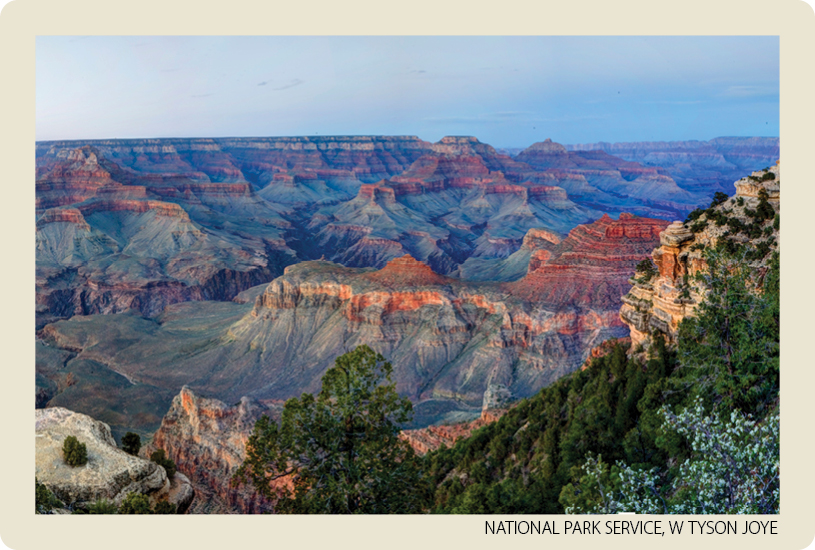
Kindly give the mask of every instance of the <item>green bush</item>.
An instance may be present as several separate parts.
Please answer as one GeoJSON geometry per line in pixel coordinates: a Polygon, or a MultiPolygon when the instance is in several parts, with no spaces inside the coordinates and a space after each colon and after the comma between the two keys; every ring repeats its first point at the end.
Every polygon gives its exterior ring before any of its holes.
{"type": "Polygon", "coordinates": [[[175,463],[171,459],[167,458],[164,450],[160,449],[153,452],[150,457],[151,461],[163,467],[167,474],[168,479],[172,480],[176,471],[176,467],[175,463]]]}
{"type": "Polygon", "coordinates": [[[136,514],[151,514],[152,512],[149,501],[146,495],[139,493],[130,493],[124,499],[119,509],[119,513],[131,515],[136,514]]]}
{"type": "Polygon", "coordinates": [[[87,455],[87,449],[85,444],[78,441],[76,437],[72,436],[67,436],[64,441],[63,448],[64,459],[70,466],[80,466],[86,464],[88,460],[87,455]]]}
{"type": "Polygon", "coordinates": [[[159,501],[155,506],[153,512],[154,514],[171,515],[177,513],[177,509],[175,504],[172,504],[167,501],[159,501]]]}
{"type": "Polygon", "coordinates": [[[713,200],[710,205],[710,209],[727,201],[729,197],[728,195],[722,192],[717,191],[714,195],[713,200]]]}
{"type": "Polygon", "coordinates": [[[35,477],[35,513],[40,514],[49,514],[53,508],[62,507],[63,503],[43,484],[39,483],[35,477]]]}
{"type": "Polygon", "coordinates": [[[122,438],[122,449],[127,453],[134,456],[138,455],[141,445],[140,437],[138,434],[131,432],[127,432],[122,438]]]}
{"type": "Polygon", "coordinates": [[[117,506],[113,503],[107,500],[103,499],[99,499],[89,507],[87,513],[90,514],[117,514],[118,510],[117,506]]]}

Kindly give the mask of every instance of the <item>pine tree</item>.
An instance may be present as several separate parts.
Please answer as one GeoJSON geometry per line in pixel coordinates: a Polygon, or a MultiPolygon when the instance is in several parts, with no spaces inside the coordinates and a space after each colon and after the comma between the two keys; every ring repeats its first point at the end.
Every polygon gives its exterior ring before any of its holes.
{"type": "Polygon", "coordinates": [[[391,380],[392,366],[366,345],[337,358],[334,367],[328,370],[322,380],[322,388],[317,397],[307,393],[286,402],[280,426],[265,416],[258,421],[247,445],[247,457],[234,478],[234,483],[251,482],[262,495],[278,499],[275,508],[278,513],[417,513],[422,509],[423,486],[419,464],[411,447],[399,437],[400,425],[410,420],[413,408],[409,400],[398,395],[391,380]],[[275,480],[289,481],[291,485],[273,486],[275,480]]]}

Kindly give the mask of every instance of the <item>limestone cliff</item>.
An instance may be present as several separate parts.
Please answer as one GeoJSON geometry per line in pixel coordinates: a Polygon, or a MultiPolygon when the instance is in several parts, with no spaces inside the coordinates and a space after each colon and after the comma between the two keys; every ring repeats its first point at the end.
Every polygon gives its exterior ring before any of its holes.
{"type": "Polygon", "coordinates": [[[662,333],[671,344],[676,342],[679,324],[684,317],[691,315],[705,295],[693,282],[694,275],[706,269],[704,250],[708,247],[715,246],[720,239],[728,239],[735,243],[750,243],[754,251],[748,258],[753,268],[764,269],[772,252],[778,250],[779,230],[776,214],[780,212],[780,162],[765,170],[757,171],[735,182],[736,195],[704,211],[698,210],[685,222],[675,221],[660,234],[660,247],[653,251],[652,256],[657,269],[655,273],[638,273],[630,282],[634,285],[622,299],[620,317],[630,330],[632,349],[648,345],[650,335],[655,331],[662,333]],[[762,214],[760,195],[764,193],[768,209],[762,214]]]}

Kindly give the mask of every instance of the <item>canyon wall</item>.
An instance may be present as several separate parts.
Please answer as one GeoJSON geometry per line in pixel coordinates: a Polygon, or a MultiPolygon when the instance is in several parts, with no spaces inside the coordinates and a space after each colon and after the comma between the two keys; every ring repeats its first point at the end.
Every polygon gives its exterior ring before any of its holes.
{"type": "Polygon", "coordinates": [[[730,239],[737,243],[749,242],[762,253],[750,259],[750,265],[755,269],[764,269],[772,253],[777,251],[780,231],[775,215],[780,213],[780,162],[767,169],[758,171],[735,182],[736,194],[728,200],[708,209],[693,220],[687,222],[675,221],[660,234],[660,246],[653,251],[652,256],[657,271],[652,274],[637,273],[632,279],[633,288],[624,296],[620,316],[629,329],[634,349],[649,345],[651,334],[655,331],[665,336],[668,342],[675,343],[680,321],[691,314],[704,297],[704,291],[694,281],[696,275],[706,270],[704,249],[714,247],[720,239],[730,239]],[[760,191],[765,192],[770,211],[760,218],[760,191]]]}

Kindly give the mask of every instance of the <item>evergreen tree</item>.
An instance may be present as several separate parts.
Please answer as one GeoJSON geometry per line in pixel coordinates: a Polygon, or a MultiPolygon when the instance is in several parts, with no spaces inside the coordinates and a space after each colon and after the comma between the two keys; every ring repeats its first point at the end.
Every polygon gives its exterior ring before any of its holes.
{"type": "Polygon", "coordinates": [[[80,443],[75,436],[67,436],[64,441],[63,446],[63,453],[65,461],[72,466],[80,466],[86,464],[88,460],[87,453],[87,449],[85,443],[80,443]]]}
{"type": "Polygon", "coordinates": [[[143,515],[152,513],[148,497],[144,494],[132,492],[128,494],[123,500],[119,510],[119,514],[130,514],[143,515]]]}
{"type": "Polygon", "coordinates": [[[779,371],[780,301],[779,296],[780,264],[777,252],[773,257],[762,285],[757,277],[757,270],[750,268],[744,258],[734,257],[721,250],[708,249],[705,256],[709,270],[697,277],[707,292],[705,300],[699,305],[694,316],[685,318],[680,325],[678,350],[681,365],[686,372],[685,379],[694,392],[723,410],[735,408],[755,416],[765,414],[777,398],[779,389],[779,371]]]}
{"type": "Polygon", "coordinates": [[[247,444],[247,457],[234,478],[234,483],[251,482],[260,493],[270,498],[278,498],[275,508],[278,513],[416,513],[421,511],[424,491],[419,464],[410,445],[399,437],[400,425],[410,420],[413,408],[409,400],[398,395],[391,380],[392,366],[366,345],[337,358],[335,366],[327,371],[322,380],[322,388],[317,397],[307,393],[286,402],[280,426],[265,416],[259,420],[247,444]],[[275,480],[283,480],[282,486],[273,486],[275,480]]]}
{"type": "Polygon", "coordinates": [[[122,438],[122,449],[127,453],[131,455],[137,456],[141,446],[140,436],[138,434],[131,432],[127,432],[122,438]]]}
{"type": "Polygon", "coordinates": [[[87,513],[90,514],[95,514],[99,515],[104,514],[114,514],[118,513],[118,509],[115,504],[107,500],[99,499],[93,504],[89,507],[87,513]]]}
{"type": "Polygon", "coordinates": [[[153,462],[161,466],[165,469],[168,479],[173,480],[176,470],[176,466],[173,460],[167,457],[163,449],[158,449],[151,454],[150,459],[153,462]]]}

